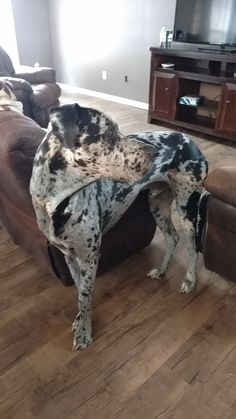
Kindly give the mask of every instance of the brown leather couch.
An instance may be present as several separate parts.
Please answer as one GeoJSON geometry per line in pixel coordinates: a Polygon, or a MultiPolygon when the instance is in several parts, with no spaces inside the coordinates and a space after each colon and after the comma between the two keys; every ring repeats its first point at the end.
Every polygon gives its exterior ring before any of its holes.
{"type": "Polygon", "coordinates": [[[54,69],[45,67],[36,67],[20,66],[16,71],[13,65],[11,59],[1,46],[0,49],[0,76],[8,79],[12,84],[18,101],[23,103],[24,114],[35,120],[41,127],[47,127],[49,120],[49,108],[58,105],[61,92],[59,85],[56,82],[56,73],[54,69]]]}
{"type": "Polygon", "coordinates": [[[236,166],[220,167],[212,171],[208,176],[205,183],[205,187],[208,193],[209,193],[206,206],[206,219],[204,231],[202,239],[202,250],[204,261],[206,268],[221,275],[226,278],[236,281],[236,166]]]}
{"type": "MultiPolygon", "coordinates": [[[[37,148],[45,134],[44,130],[31,119],[13,111],[0,111],[0,223],[8,232],[14,242],[36,257],[50,272],[61,280],[66,286],[73,283],[63,256],[56,248],[49,244],[38,228],[29,193],[29,184],[34,156],[37,148]]],[[[148,201],[146,193],[142,193],[136,200],[118,223],[103,238],[99,268],[100,273],[130,256],[149,244],[155,234],[156,224],[148,208],[148,201]]]]}

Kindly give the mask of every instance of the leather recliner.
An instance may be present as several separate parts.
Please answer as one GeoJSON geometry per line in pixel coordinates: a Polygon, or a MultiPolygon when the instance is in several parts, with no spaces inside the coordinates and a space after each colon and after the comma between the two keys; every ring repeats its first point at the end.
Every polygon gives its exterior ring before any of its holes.
{"type": "Polygon", "coordinates": [[[56,72],[53,68],[41,67],[20,66],[15,71],[11,59],[2,47],[0,47],[0,76],[10,81],[12,84],[18,101],[22,102],[24,114],[33,119],[42,127],[47,127],[49,120],[49,111],[50,107],[57,106],[59,105],[59,99],[61,92],[60,86],[56,83],[56,72]]]}
{"type": "Polygon", "coordinates": [[[207,177],[205,183],[205,188],[208,193],[208,197],[206,205],[204,233],[201,240],[204,263],[207,269],[217,273],[224,277],[234,281],[236,280],[236,166],[228,166],[214,169],[207,177]]]}

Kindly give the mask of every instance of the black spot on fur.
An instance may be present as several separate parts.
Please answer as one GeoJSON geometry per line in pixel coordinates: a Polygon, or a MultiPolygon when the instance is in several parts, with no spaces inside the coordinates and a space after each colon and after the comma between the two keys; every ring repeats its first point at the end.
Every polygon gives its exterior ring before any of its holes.
{"type": "Polygon", "coordinates": [[[162,144],[168,145],[168,147],[176,147],[177,144],[185,142],[184,141],[184,139],[182,133],[176,132],[171,132],[167,134],[169,135],[160,135],[160,140],[162,144]]]}
{"type": "Polygon", "coordinates": [[[84,128],[84,127],[88,126],[91,120],[91,111],[87,108],[80,107],[79,114],[79,126],[80,128],[84,128]]]}
{"type": "Polygon", "coordinates": [[[81,294],[83,297],[87,297],[88,299],[89,295],[90,294],[83,292],[81,292],[81,294]]]}
{"type": "Polygon", "coordinates": [[[93,136],[89,135],[83,140],[83,144],[87,146],[88,146],[93,143],[97,142],[99,139],[99,135],[95,135],[93,136]]]}
{"type": "Polygon", "coordinates": [[[103,230],[108,224],[112,217],[112,212],[110,211],[105,211],[104,216],[103,214],[102,225],[103,230]]]}
{"type": "Polygon", "coordinates": [[[52,217],[53,224],[55,236],[58,237],[64,230],[64,226],[71,216],[72,215],[70,212],[66,212],[65,214],[65,210],[69,203],[70,199],[70,197],[68,197],[60,203],[57,207],[52,217]]]}
{"type": "Polygon", "coordinates": [[[198,251],[200,251],[202,246],[200,245],[202,244],[201,241],[203,233],[206,223],[207,205],[210,194],[208,192],[204,192],[201,196],[198,205],[198,217],[196,231],[196,247],[198,251]]]}
{"type": "Polygon", "coordinates": [[[169,164],[165,163],[167,164],[164,164],[161,166],[160,173],[164,173],[168,171],[169,167],[169,164]]]}
{"type": "Polygon", "coordinates": [[[86,162],[83,162],[85,161],[81,159],[77,159],[76,162],[79,166],[84,167],[86,167],[86,162]]]}
{"type": "Polygon", "coordinates": [[[200,193],[196,191],[194,191],[190,196],[186,205],[181,207],[182,209],[186,214],[187,219],[192,222],[193,222],[194,227],[196,227],[196,223],[198,210],[198,205],[200,197],[200,193]]]}
{"type": "Polygon", "coordinates": [[[192,172],[197,181],[200,181],[202,177],[202,172],[201,167],[199,163],[200,162],[194,162],[190,161],[186,166],[186,170],[189,170],[187,171],[192,172]]]}
{"type": "Polygon", "coordinates": [[[94,236],[94,241],[97,242],[99,237],[99,234],[96,233],[94,236]]]}
{"type": "Polygon", "coordinates": [[[142,166],[141,167],[141,163],[140,162],[136,164],[135,169],[138,171],[140,171],[142,166]]]}
{"type": "Polygon", "coordinates": [[[66,168],[67,167],[67,163],[66,161],[59,151],[55,153],[55,154],[51,159],[49,163],[49,167],[50,173],[52,173],[57,174],[55,173],[59,170],[62,170],[66,168]]]}
{"type": "Polygon", "coordinates": [[[101,193],[102,193],[101,180],[97,180],[96,182],[97,188],[97,194],[96,198],[98,210],[99,218],[99,225],[101,229],[102,227],[102,211],[100,199],[101,193]]]}
{"type": "Polygon", "coordinates": [[[98,125],[91,123],[90,125],[89,123],[88,130],[88,134],[91,136],[98,136],[99,132],[99,125],[98,125]]]}
{"type": "Polygon", "coordinates": [[[78,224],[82,221],[83,215],[84,214],[83,211],[82,212],[77,219],[77,222],[78,224]]]}
{"type": "Polygon", "coordinates": [[[170,164],[169,168],[172,169],[179,167],[180,163],[188,160],[189,158],[189,148],[188,144],[184,144],[182,149],[179,147],[178,146],[175,152],[176,153],[173,153],[174,156],[172,161],[170,164]]]}
{"type": "Polygon", "coordinates": [[[116,198],[117,193],[118,189],[117,182],[113,182],[112,189],[112,194],[111,199],[112,201],[115,197],[116,198]]]}
{"type": "Polygon", "coordinates": [[[35,159],[34,164],[37,166],[41,166],[45,163],[45,159],[44,155],[38,155],[35,159]]]}
{"type": "Polygon", "coordinates": [[[123,202],[126,198],[127,194],[129,194],[131,192],[132,188],[132,186],[127,187],[126,189],[122,189],[121,191],[117,193],[115,197],[116,201],[121,202],[123,202]]]}

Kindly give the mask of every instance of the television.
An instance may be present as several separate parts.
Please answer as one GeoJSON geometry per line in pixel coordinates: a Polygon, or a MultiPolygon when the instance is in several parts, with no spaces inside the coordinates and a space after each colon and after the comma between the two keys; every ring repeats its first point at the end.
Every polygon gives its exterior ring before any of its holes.
{"type": "Polygon", "coordinates": [[[216,45],[222,48],[229,46],[236,46],[236,0],[177,0],[176,7],[174,30],[173,39],[175,42],[216,45]]]}

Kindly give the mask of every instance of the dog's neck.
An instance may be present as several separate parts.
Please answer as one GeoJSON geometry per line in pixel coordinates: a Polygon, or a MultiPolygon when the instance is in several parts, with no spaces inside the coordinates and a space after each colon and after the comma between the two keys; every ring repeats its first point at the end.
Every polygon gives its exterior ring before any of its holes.
{"type": "Polygon", "coordinates": [[[67,148],[63,147],[59,140],[49,132],[44,139],[38,150],[33,169],[30,188],[30,192],[34,201],[39,205],[45,208],[48,214],[51,216],[57,207],[62,201],[75,192],[82,189],[96,179],[92,176],[84,175],[77,162],[78,157],[75,151],[67,148]]]}

